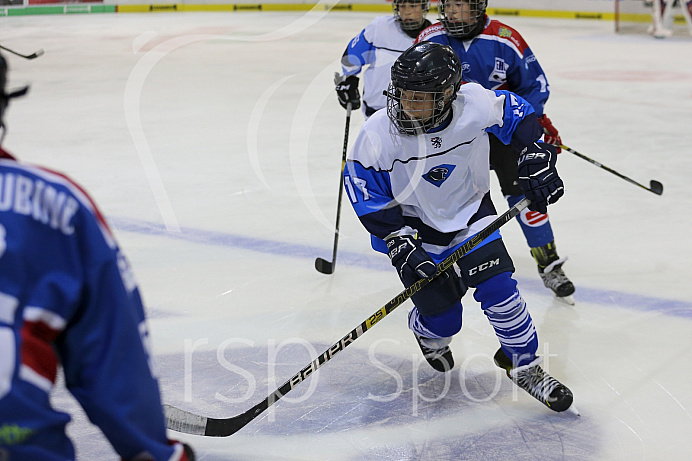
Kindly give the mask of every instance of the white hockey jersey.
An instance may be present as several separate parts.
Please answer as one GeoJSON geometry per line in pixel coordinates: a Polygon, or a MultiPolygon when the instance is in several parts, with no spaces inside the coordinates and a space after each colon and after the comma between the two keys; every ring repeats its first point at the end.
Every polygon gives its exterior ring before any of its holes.
{"type": "MultiPolygon", "coordinates": [[[[407,225],[419,229],[428,227],[428,234],[448,235],[450,244],[457,233],[467,228],[485,203],[487,214],[496,214],[488,196],[490,188],[489,165],[489,142],[487,132],[491,132],[506,144],[512,142],[518,147],[529,144],[539,139],[542,133],[531,105],[520,97],[507,91],[487,90],[474,82],[462,85],[452,109],[453,113],[450,122],[441,130],[416,136],[400,134],[389,118],[386,111],[378,111],[364,124],[347,161],[344,173],[346,191],[359,219],[373,236],[381,239],[407,225]]],[[[374,243],[376,249],[384,248],[374,243]]]]}
{"type": "Polygon", "coordinates": [[[353,38],[346,49],[342,58],[343,75],[358,75],[364,66],[368,66],[363,74],[363,111],[366,117],[386,106],[386,98],[382,93],[387,89],[391,79],[390,71],[393,64],[400,54],[414,44],[415,39],[406,34],[393,16],[382,16],[375,19],[363,29],[360,34],[353,38]]]}

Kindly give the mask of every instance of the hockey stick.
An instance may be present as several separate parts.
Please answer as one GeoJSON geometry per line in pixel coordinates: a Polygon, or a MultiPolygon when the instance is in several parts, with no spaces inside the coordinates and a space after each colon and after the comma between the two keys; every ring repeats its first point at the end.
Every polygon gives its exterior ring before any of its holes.
{"type": "Polygon", "coordinates": [[[24,55],[22,54],[0,45],[0,49],[1,49],[13,54],[29,60],[34,59],[44,54],[44,50],[40,49],[33,53],[29,55],[24,55]]]}
{"type": "Polygon", "coordinates": [[[584,155],[560,143],[561,148],[609,172],[627,181],[653,193],[658,195],[662,195],[663,190],[663,186],[661,182],[654,180],[650,180],[650,185],[651,186],[647,187],[616,171],[584,155]]]}
{"type": "Polygon", "coordinates": [[[342,162],[337,206],[335,230],[333,250],[332,261],[330,262],[322,258],[316,258],[315,263],[316,270],[324,274],[332,274],[335,269],[339,232],[340,214],[343,190],[344,188],[344,179],[343,174],[346,160],[350,121],[352,106],[348,102],[346,112],[345,132],[343,145],[342,162]]]}
{"type": "Polygon", "coordinates": [[[224,437],[232,435],[245,426],[337,354],[352,343],[386,316],[477,246],[506,223],[512,219],[530,204],[529,200],[524,198],[467,241],[438,265],[438,269],[435,275],[429,279],[421,279],[397,295],[372,315],[288,380],[264,400],[240,415],[220,419],[201,416],[169,405],[164,405],[166,427],[177,432],[214,437],[224,437]]]}

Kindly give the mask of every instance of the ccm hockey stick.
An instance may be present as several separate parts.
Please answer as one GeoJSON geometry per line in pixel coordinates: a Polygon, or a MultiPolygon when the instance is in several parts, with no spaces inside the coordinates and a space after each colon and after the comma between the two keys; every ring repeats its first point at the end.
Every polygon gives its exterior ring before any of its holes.
{"type": "Polygon", "coordinates": [[[44,54],[44,50],[40,49],[33,53],[29,55],[25,55],[12,50],[1,45],[0,44],[0,49],[1,49],[13,54],[29,60],[34,59],[44,54]]]}
{"type": "Polygon", "coordinates": [[[346,160],[350,121],[352,106],[348,102],[346,112],[345,132],[343,145],[342,162],[337,206],[335,230],[333,250],[332,261],[330,262],[322,258],[317,258],[315,261],[315,267],[317,271],[328,275],[333,273],[335,269],[339,232],[339,228],[342,197],[344,186],[344,181],[343,174],[346,160]]]}
{"type": "Polygon", "coordinates": [[[661,182],[654,180],[650,180],[650,186],[648,187],[635,181],[628,177],[586,156],[564,145],[560,144],[561,148],[591,163],[596,166],[605,170],[629,182],[653,193],[661,196],[663,191],[663,186],[661,182]]]}
{"type": "Polygon", "coordinates": [[[477,246],[506,223],[512,219],[528,206],[530,201],[524,198],[466,242],[438,265],[438,270],[432,278],[426,279],[421,279],[397,295],[363,322],[284,383],[264,400],[240,415],[220,419],[201,416],[170,405],[163,405],[165,413],[166,427],[177,432],[214,437],[224,437],[232,435],[245,426],[312,374],[319,368],[352,343],[386,316],[477,246]]]}

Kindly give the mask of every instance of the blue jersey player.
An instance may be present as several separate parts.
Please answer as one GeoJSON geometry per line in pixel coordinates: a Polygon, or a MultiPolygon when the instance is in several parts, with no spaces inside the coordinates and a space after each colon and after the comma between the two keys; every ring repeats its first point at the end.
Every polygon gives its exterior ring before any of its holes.
{"type": "MultiPolygon", "coordinates": [[[[419,35],[418,40],[436,42],[451,46],[457,54],[463,66],[463,81],[477,83],[488,89],[506,89],[522,97],[532,105],[545,133],[544,141],[558,146],[562,143],[558,132],[544,112],[544,107],[549,96],[549,86],[545,75],[535,56],[521,35],[514,29],[498,21],[490,19],[486,14],[487,0],[444,0],[439,2],[438,9],[440,22],[429,27],[419,35]]],[[[518,220],[538,267],[538,271],[546,287],[552,290],[556,296],[572,304],[572,295],[576,289],[564,273],[562,266],[566,259],[558,257],[552,228],[547,214],[524,209],[518,220]]],[[[491,164],[498,178],[501,189],[510,206],[521,200],[523,193],[518,184],[516,162],[519,153],[511,146],[504,145],[495,135],[490,134],[491,164]]]]}
{"type": "MultiPolygon", "coordinates": [[[[498,217],[490,197],[489,134],[523,152],[519,166],[522,190],[531,201],[532,209],[543,212],[563,194],[563,185],[554,166],[557,154],[554,147],[537,141],[542,136],[542,128],[530,103],[510,92],[488,90],[477,84],[461,85],[462,65],[451,47],[429,42],[420,42],[398,57],[391,70],[391,83],[387,92],[387,108],[375,113],[364,123],[346,163],[344,181],[349,198],[361,222],[371,235],[373,247],[389,256],[404,285],[408,287],[420,278],[435,275],[437,264],[498,217]]],[[[571,391],[542,370],[536,354],[538,339],[530,314],[512,276],[514,266],[497,231],[481,245],[458,262],[460,275],[452,267],[412,296],[414,307],[409,314],[409,325],[428,363],[441,373],[450,370],[454,364],[449,344],[462,325],[462,298],[469,286],[475,288],[474,295],[496,333],[501,346],[495,355],[496,364],[506,370],[511,380],[556,412],[567,410],[573,401],[571,391]]]]}
{"type": "MultiPolygon", "coordinates": [[[[70,416],[51,407],[50,396],[60,366],[64,374],[66,387],[82,406],[91,421],[101,429],[119,455],[125,460],[194,460],[193,452],[188,446],[167,438],[158,385],[146,345],[149,341],[143,308],[136,283],[127,262],[99,211],[86,192],[65,176],[40,167],[22,164],[0,147],[0,460],[21,460],[62,461],[75,459],[75,449],[64,431],[70,416]]],[[[0,55],[0,127],[4,130],[3,115],[9,99],[23,92],[5,92],[7,64],[0,55]]]]}
{"type": "Polygon", "coordinates": [[[338,100],[345,109],[350,102],[353,110],[361,108],[361,97],[358,89],[359,81],[358,75],[363,71],[364,88],[363,92],[362,109],[366,119],[385,106],[386,100],[383,94],[389,83],[391,65],[401,53],[412,45],[420,32],[432,23],[425,18],[430,6],[430,0],[392,0],[393,16],[382,16],[375,19],[350,41],[342,57],[342,73],[336,75],[335,81],[338,100]]]}

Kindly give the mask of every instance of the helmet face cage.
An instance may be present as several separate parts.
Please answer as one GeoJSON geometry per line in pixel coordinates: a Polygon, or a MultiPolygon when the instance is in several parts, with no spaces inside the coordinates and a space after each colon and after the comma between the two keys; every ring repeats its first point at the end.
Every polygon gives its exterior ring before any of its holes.
{"type": "Polygon", "coordinates": [[[423,25],[430,7],[430,0],[393,0],[392,5],[394,16],[399,23],[402,30],[419,30],[423,25]],[[402,4],[407,4],[420,7],[422,11],[419,19],[417,18],[413,20],[404,20],[401,16],[400,8],[402,4]]]}
{"type": "Polygon", "coordinates": [[[387,109],[388,117],[400,133],[410,135],[422,134],[441,125],[445,120],[449,112],[452,101],[456,98],[456,89],[454,84],[449,85],[440,91],[427,91],[407,90],[390,83],[387,93],[387,109]]]}
{"type": "Polygon", "coordinates": [[[487,6],[487,0],[440,0],[438,7],[438,18],[445,28],[446,32],[453,37],[463,39],[472,37],[478,34],[484,28],[482,22],[487,6]]]}

